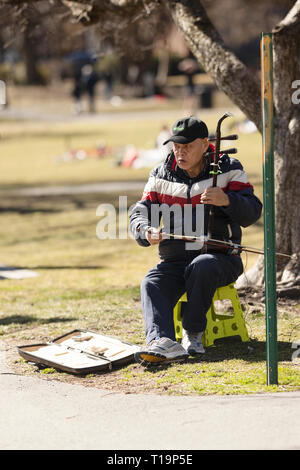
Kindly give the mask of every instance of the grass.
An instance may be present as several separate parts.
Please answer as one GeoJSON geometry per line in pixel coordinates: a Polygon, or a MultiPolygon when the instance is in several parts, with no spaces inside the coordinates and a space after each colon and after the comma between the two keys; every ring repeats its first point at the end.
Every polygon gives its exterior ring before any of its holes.
{"type": "MultiPolygon", "coordinates": [[[[292,360],[291,342],[299,338],[299,326],[297,320],[299,305],[282,306],[278,314],[279,386],[267,387],[265,381],[265,324],[263,304],[251,305],[244,298],[245,318],[251,338],[251,343],[242,343],[235,339],[223,341],[208,349],[202,360],[191,359],[186,363],[149,369],[133,364],[106,374],[88,374],[84,377],[77,377],[48,368],[42,372],[19,358],[16,345],[48,341],[69,331],[78,328],[95,330],[142,345],[144,341],[144,329],[141,308],[139,286],[144,275],[158,260],[156,247],[142,249],[132,240],[99,240],[96,236],[96,228],[99,218],[95,215],[98,204],[106,202],[117,204],[118,194],[86,194],[63,196],[45,196],[40,198],[13,196],[7,189],[26,186],[86,183],[100,181],[145,180],[150,169],[132,170],[115,166],[113,153],[100,160],[91,158],[77,163],[57,163],[54,157],[65,150],[66,139],[71,138],[72,146],[95,146],[101,139],[112,148],[124,147],[129,142],[139,147],[151,147],[161,123],[150,118],[143,120],[120,120],[116,129],[116,121],[98,124],[90,122],[78,121],[61,124],[55,123],[13,122],[4,126],[0,143],[1,198],[0,205],[2,227],[0,243],[0,262],[5,265],[25,267],[38,272],[39,277],[20,280],[2,280],[0,284],[0,338],[7,346],[7,355],[10,365],[19,373],[39,376],[47,380],[61,380],[93,387],[113,389],[129,393],[206,394],[239,394],[294,390],[299,388],[300,378],[299,362],[292,360]]],[[[261,178],[260,137],[256,134],[244,136],[238,141],[239,156],[259,196],[262,192],[261,178]]],[[[244,244],[262,247],[262,226],[261,222],[245,230],[244,244]]],[[[128,190],[128,206],[140,198],[140,193],[128,190]]],[[[217,117],[209,113],[207,120],[212,131],[217,117]]],[[[256,258],[254,254],[243,261],[250,267],[256,258]]]]}

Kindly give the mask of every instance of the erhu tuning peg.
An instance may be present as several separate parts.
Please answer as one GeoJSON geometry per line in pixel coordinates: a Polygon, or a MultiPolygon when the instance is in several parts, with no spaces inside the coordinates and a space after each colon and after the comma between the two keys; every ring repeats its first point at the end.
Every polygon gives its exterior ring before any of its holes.
{"type": "MultiPolygon", "coordinates": [[[[221,137],[220,140],[237,140],[239,138],[237,134],[231,134],[233,135],[224,136],[226,137],[221,137]]],[[[216,139],[216,137],[211,136],[213,137],[209,138],[209,141],[215,141],[216,139]]]]}
{"type": "Polygon", "coordinates": [[[221,137],[221,140],[237,140],[239,138],[237,134],[231,134],[233,135],[224,136],[226,137],[221,137]]]}
{"type": "Polygon", "coordinates": [[[236,148],[229,148],[231,149],[226,149],[221,151],[220,153],[231,154],[236,154],[238,152],[236,148]]]}

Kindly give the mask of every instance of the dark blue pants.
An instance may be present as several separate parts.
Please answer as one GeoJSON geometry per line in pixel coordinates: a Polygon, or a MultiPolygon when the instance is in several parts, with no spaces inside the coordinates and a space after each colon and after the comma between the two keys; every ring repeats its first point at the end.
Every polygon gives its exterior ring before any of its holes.
{"type": "Polygon", "coordinates": [[[146,334],[146,342],[148,343],[157,337],[167,337],[175,341],[175,334],[173,316],[173,310],[180,297],[186,290],[188,300],[183,316],[183,328],[190,331],[197,332],[205,331],[207,322],[206,314],[210,307],[216,289],[234,282],[243,273],[243,265],[239,256],[219,253],[201,254],[190,260],[184,261],[163,261],[148,272],[141,285],[141,295],[146,334]]]}

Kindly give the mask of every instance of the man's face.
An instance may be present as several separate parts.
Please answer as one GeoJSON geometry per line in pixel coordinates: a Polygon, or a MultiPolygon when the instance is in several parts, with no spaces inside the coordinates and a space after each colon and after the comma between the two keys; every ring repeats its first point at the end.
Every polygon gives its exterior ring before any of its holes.
{"type": "Polygon", "coordinates": [[[203,168],[203,163],[202,158],[208,147],[208,139],[206,138],[202,139],[198,138],[193,141],[187,144],[173,143],[173,149],[177,164],[181,169],[186,171],[189,175],[193,177],[198,175],[203,168]]]}

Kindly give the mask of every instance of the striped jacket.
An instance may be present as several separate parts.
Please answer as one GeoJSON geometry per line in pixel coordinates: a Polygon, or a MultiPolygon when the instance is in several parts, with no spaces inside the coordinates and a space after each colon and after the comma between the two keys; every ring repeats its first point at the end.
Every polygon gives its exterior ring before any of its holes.
{"type": "MultiPolygon", "coordinates": [[[[190,235],[196,235],[195,231],[189,232],[184,220],[187,213],[191,215],[191,229],[197,228],[197,208],[203,215],[203,233],[207,234],[209,211],[209,206],[201,204],[201,195],[208,187],[212,186],[212,177],[209,172],[212,159],[211,154],[214,146],[210,145],[208,152],[204,156],[206,164],[204,170],[195,178],[190,178],[187,173],[177,166],[173,151],[168,157],[165,162],[154,168],[151,172],[143,193],[142,199],[135,205],[130,214],[130,227],[134,237],[141,246],[150,246],[145,237],[145,229],[151,226],[158,227],[162,218],[163,225],[165,225],[163,208],[167,207],[171,208],[175,207],[177,211],[169,211],[169,215],[167,233],[176,233],[180,224],[181,234],[190,235]]],[[[248,181],[247,177],[240,162],[223,154],[219,160],[220,173],[217,179],[217,185],[223,189],[229,197],[230,203],[227,207],[215,206],[214,222],[211,234],[212,238],[240,244],[242,235],[241,226],[246,227],[257,221],[261,215],[262,204],[254,194],[252,185],[248,181]]],[[[186,242],[174,239],[166,239],[159,244],[159,254],[162,259],[169,260],[186,258],[186,242]]]]}

